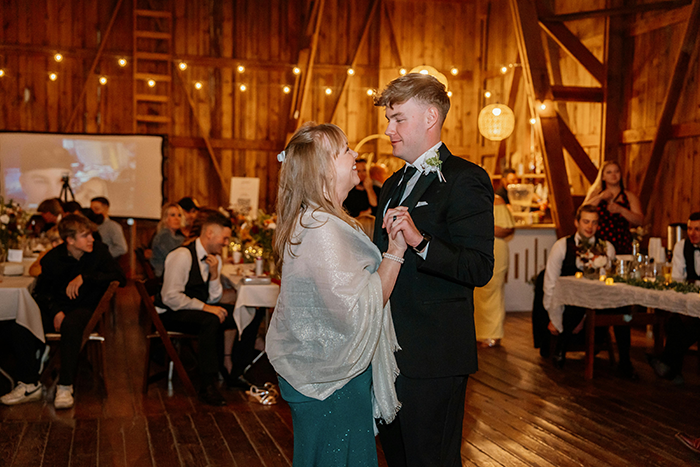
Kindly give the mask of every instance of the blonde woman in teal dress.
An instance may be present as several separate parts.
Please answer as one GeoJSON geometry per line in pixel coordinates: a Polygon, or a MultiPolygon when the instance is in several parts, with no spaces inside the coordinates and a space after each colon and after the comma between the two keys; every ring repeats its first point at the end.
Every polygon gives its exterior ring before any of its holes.
{"type": "Polygon", "coordinates": [[[393,210],[387,210],[390,247],[383,257],[358,224],[341,207],[346,195],[359,181],[355,164],[356,153],[348,148],[347,138],[337,126],[308,124],[298,130],[278,158],[283,162],[280,172],[277,210],[278,218],[274,247],[282,272],[280,293],[267,335],[266,350],[273,366],[278,373],[282,397],[290,404],[294,433],[294,466],[377,466],[374,419],[387,423],[393,420],[400,407],[394,387],[398,369],[393,353],[399,349],[395,334],[388,300],[401,267],[406,246],[402,233],[393,227],[393,210]]]}
{"type": "Polygon", "coordinates": [[[505,306],[505,297],[504,293],[505,279],[508,270],[509,252],[506,238],[514,232],[515,223],[512,214],[501,196],[495,195],[494,200],[494,269],[492,278],[486,286],[474,288],[474,315],[477,340],[483,345],[489,347],[499,346],[504,334],[505,306]]]}

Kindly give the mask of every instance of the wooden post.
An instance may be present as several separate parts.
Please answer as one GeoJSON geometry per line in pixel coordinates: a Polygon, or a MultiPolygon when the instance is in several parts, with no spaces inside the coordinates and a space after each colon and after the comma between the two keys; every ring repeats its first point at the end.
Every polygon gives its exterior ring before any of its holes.
{"type": "MultiPolygon", "coordinates": [[[[621,132],[620,123],[623,104],[623,81],[622,74],[623,66],[624,17],[614,16],[606,19],[605,42],[605,80],[603,88],[603,98],[600,155],[600,167],[604,161],[612,160],[619,161],[620,157],[619,152],[621,132]]],[[[616,4],[610,6],[618,6],[619,0],[611,0],[616,4]]]]}

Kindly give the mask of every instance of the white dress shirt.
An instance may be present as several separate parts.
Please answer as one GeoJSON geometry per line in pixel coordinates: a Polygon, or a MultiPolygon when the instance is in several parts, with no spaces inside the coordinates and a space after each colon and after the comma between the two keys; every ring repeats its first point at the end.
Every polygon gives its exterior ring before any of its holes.
{"type": "MultiPolygon", "coordinates": [[[[552,247],[547,262],[543,288],[544,294],[543,303],[544,307],[548,312],[550,320],[554,326],[559,332],[563,332],[563,318],[564,306],[555,307],[551,304],[556,283],[561,274],[562,267],[567,251],[567,237],[558,239],[552,247]]],[[[608,267],[616,255],[614,247],[610,242],[606,242],[606,253],[608,260],[608,267]]],[[[574,236],[576,247],[581,243],[581,237],[578,232],[574,236]]],[[[592,237],[590,241],[595,242],[595,237],[592,237]]]]}
{"type": "MultiPolygon", "coordinates": [[[[192,265],[192,257],[190,251],[185,247],[179,247],[168,254],[165,261],[161,299],[172,310],[203,310],[205,303],[197,299],[189,297],[184,293],[192,265]]],[[[209,296],[207,304],[218,303],[222,296],[223,291],[220,279],[221,275],[222,262],[217,255],[218,265],[218,274],[216,280],[209,280],[209,296]]],[[[201,259],[208,255],[199,238],[195,240],[196,256],[200,259],[199,268],[204,281],[209,275],[209,265],[201,259]]],[[[156,308],[160,314],[168,310],[161,308],[156,308]]]]}
{"type": "MultiPolygon", "coordinates": [[[[687,274],[686,261],[683,252],[687,239],[683,239],[675,244],[673,251],[672,264],[672,280],[676,282],[685,282],[687,278],[687,274]]],[[[700,272],[700,251],[695,250],[694,253],[694,266],[696,272],[700,272]]]]}
{"type": "MultiPolygon", "coordinates": [[[[406,166],[411,166],[417,169],[410,180],[407,183],[406,188],[401,199],[401,203],[409,196],[420,178],[423,174],[421,168],[427,158],[435,156],[437,151],[443,143],[441,141],[429,149],[416,159],[413,164],[406,162],[406,166]]],[[[430,243],[428,243],[424,249],[418,254],[421,258],[426,259],[428,250],[430,243]]],[[[392,202],[390,198],[385,206],[383,215],[385,215],[389,205],[392,202]]],[[[403,180],[403,176],[399,182],[399,183],[400,184],[403,180]]]]}

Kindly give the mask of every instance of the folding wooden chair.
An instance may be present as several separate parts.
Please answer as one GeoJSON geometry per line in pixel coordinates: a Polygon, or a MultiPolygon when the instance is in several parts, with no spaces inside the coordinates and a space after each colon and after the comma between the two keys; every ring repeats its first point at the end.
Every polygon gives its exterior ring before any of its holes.
{"type": "MultiPolygon", "coordinates": [[[[88,356],[92,363],[95,380],[100,380],[107,396],[107,389],[104,377],[105,357],[102,346],[105,340],[104,336],[103,321],[104,313],[110,309],[110,304],[116,290],[119,285],[119,281],[112,281],[108,287],[94,311],[84,330],[80,349],[82,351],[88,341],[99,345],[92,346],[88,356]]],[[[59,351],[57,350],[49,360],[42,372],[40,379],[45,380],[52,374],[57,365],[59,351]]],[[[61,337],[61,333],[45,333],[45,343],[49,344],[60,342],[61,337]]]]}
{"type": "Polygon", "coordinates": [[[143,247],[137,247],[134,251],[137,259],[143,270],[145,276],[147,280],[153,279],[157,278],[156,277],[154,270],[150,262],[146,256],[146,249],[143,247]]]}
{"type": "Polygon", "coordinates": [[[173,344],[172,340],[175,339],[179,340],[184,339],[192,340],[197,339],[196,335],[185,334],[166,330],[155,307],[152,297],[158,292],[159,278],[146,281],[136,281],[136,285],[142,300],[142,304],[146,310],[155,330],[147,334],[145,367],[143,381],[142,392],[147,393],[149,384],[163,377],[162,374],[150,375],[151,342],[153,339],[160,338],[164,346],[170,360],[189,395],[195,396],[196,392],[190,379],[173,344]]]}

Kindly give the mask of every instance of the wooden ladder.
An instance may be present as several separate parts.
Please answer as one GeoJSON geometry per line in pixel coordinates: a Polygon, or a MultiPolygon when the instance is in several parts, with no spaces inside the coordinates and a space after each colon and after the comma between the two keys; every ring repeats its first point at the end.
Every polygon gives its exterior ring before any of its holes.
{"type": "Polygon", "coordinates": [[[158,9],[154,8],[153,2],[146,0],[134,0],[133,19],[133,130],[134,134],[171,134],[172,58],[172,37],[173,27],[172,10],[167,0],[159,2],[158,9]]]}

